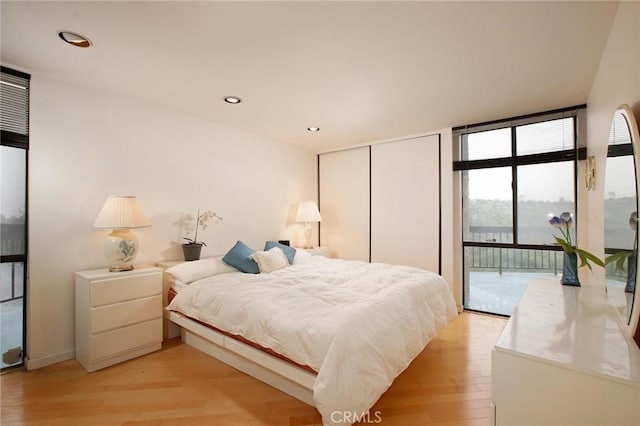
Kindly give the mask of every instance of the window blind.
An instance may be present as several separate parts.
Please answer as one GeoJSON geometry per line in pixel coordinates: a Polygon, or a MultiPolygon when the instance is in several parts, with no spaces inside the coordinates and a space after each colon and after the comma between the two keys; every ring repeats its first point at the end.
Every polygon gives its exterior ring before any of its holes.
{"type": "Polygon", "coordinates": [[[6,145],[26,147],[28,143],[29,125],[29,91],[30,75],[4,67],[0,69],[0,130],[2,133],[1,145],[6,145]]]}
{"type": "Polygon", "coordinates": [[[580,105],[557,110],[538,113],[481,123],[455,127],[453,129],[453,135],[454,163],[461,163],[463,159],[463,148],[461,142],[466,135],[494,130],[524,126],[548,121],[559,120],[571,117],[575,117],[576,121],[575,135],[576,141],[576,150],[578,150],[578,159],[584,159],[586,150],[586,105],[580,105]]]}
{"type": "MultiPolygon", "coordinates": [[[[513,160],[520,164],[531,164],[546,163],[555,161],[582,160],[586,159],[587,154],[586,123],[586,105],[579,105],[574,107],[539,113],[453,128],[453,150],[454,157],[453,170],[457,171],[477,168],[498,167],[510,166],[513,160]],[[518,141],[512,148],[507,139],[503,155],[469,159],[469,137],[483,133],[496,133],[504,130],[516,133],[510,137],[518,141]],[[539,140],[527,140],[525,130],[530,127],[537,127],[536,132],[538,136],[547,134],[562,134],[561,143],[554,141],[551,148],[545,147],[546,141],[538,137],[539,140]]],[[[496,150],[496,140],[492,146],[482,147],[485,151],[489,148],[496,150]]],[[[556,135],[551,139],[557,139],[556,135]]]]}

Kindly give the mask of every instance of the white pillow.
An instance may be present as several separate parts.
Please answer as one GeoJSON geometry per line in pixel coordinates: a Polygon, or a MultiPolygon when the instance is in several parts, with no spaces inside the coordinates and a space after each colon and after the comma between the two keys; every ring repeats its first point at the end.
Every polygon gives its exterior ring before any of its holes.
{"type": "Polygon", "coordinates": [[[296,252],[296,256],[294,259],[294,264],[299,263],[308,263],[308,260],[312,259],[314,256],[309,253],[308,251],[301,248],[298,248],[296,252]]]}
{"type": "Polygon", "coordinates": [[[289,266],[289,261],[281,248],[277,247],[273,247],[267,251],[256,251],[250,256],[258,265],[260,273],[268,273],[289,266]]]}
{"type": "Polygon", "coordinates": [[[188,283],[183,282],[179,280],[175,280],[171,286],[175,291],[177,293],[188,285],[188,283]]]}
{"type": "Polygon", "coordinates": [[[178,280],[188,284],[197,280],[214,275],[236,271],[237,270],[222,261],[222,257],[214,257],[212,258],[207,258],[195,261],[184,262],[169,268],[164,271],[174,276],[178,280]]]}

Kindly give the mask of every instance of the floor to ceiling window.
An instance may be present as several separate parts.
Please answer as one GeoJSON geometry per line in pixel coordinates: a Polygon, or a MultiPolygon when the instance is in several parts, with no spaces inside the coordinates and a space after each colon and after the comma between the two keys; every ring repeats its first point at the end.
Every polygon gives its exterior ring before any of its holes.
{"type": "Polygon", "coordinates": [[[506,315],[510,315],[528,282],[534,277],[561,275],[562,271],[562,249],[554,244],[553,230],[549,224],[549,216],[568,212],[575,216],[571,232],[575,239],[577,160],[587,156],[584,146],[585,108],[581,106],[562,110],[474,125],[454,128],[455,154],[454,170],[461,172],[463,259],[463,301],[465,309],[506,315]]]}
{"type": "Polygon", "coordinates": [[[26,317],[25,304],[27,268],[27,173],[29,75],[2,67],[0,74],[0,227],[1,242],[0,263],[0,318],[1,328],[0,341],[1,365],[2,369],[23,365],[25,353],[25,321],[26,317]]]}

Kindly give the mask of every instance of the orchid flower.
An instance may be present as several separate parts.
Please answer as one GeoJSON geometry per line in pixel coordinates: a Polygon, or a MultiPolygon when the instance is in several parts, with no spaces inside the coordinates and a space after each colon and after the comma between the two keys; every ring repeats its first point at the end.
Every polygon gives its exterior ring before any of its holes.
{"type": "Polygon", "coordinates": [[[549,222],[551,226],[559,230],[562,236],[553,235],[557,244],[559,244],[567,254],[576,254],[580,260],[580,267],[587,266],[591,271],[592,268],[589,262],[590,261],[600,266],[604,267],[605,263],[596,256],[582,249],[580,249],[574,246],[571,237],[570,228],[573,221],[573,215],[569,212],[564,212],[559,216],[549,215],[549,222]]]}
{"type": "MultiPolygon", "coordinates": [[[[194,227],[195,233],[194,238],[190,238],[184,237],[187,242],[191,244],[200,244],[207,245],[202,241],[197,241],[198,230],[199,226],[203,231],[208,227],[207,222],[212,219],[214,219],[216,224],[220,222],[224,219],[219,216],[214,212],[210,210],[205,211],[201,214],[198,208],[197,214],[195,218],[196,222],[194,227]]],[[[191,223],[194,219],[194,217],[190,215],[184,216],[184,225],[190,229],[191,223]]]]}
{"type": "Polygon", "coordinates": [[[558,243],[563,246],[563,249],[569,253],[573,253],[573,246],[570,232],[570,228],[572,223],[572,214],[568,212],[564,212],[559,216],[553,216],[551,213],[550,216],[549,222],[551,226],[559,230],[562,234],[562,238],[554,236],[558,243]],[[568,247],[572,250],[567,250],[568,247]]]}

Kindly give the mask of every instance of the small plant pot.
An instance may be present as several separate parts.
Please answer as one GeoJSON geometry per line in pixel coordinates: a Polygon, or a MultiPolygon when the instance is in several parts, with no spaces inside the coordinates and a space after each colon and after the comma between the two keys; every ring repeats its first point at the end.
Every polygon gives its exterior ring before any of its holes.
{"type": "Polygon", "coordinates": [[[201,251],[203,244],[199,243],[190,243],[188,244],[182,244],[184,256],[185,261],[194,261],[200,259],[201,251]]]}

